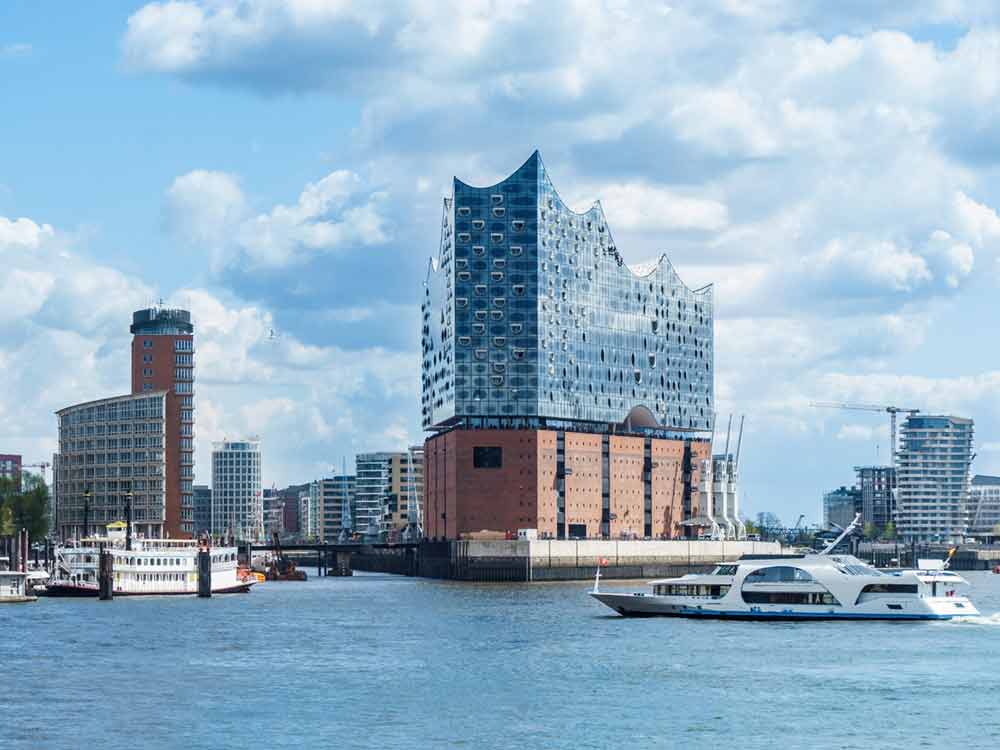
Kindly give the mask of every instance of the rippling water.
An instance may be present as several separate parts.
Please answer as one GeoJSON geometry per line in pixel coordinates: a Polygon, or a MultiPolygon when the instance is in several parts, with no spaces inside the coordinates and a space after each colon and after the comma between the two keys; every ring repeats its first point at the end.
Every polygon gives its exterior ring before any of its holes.
{"type": "Polygon", "coordinates": [[[474,585],[375,575],[259,585],[251,594],[199,599],[43,600],[31,605],[0,606],[0,662],[6,703],[0,699],[0,748],[29,748],[405,748],[850,748],[983,746],[1000,738],[1000,710],[991,689],[1000,672],[1000,575],[971,572],[972,598],[985,616],[958,623],[760,623],[620,618],[585,595],[590,584],[474,585]]]}

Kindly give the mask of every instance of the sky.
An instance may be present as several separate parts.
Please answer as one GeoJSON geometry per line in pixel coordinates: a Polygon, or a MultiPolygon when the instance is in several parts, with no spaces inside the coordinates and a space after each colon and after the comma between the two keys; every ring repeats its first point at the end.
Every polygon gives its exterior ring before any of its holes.
{"type": "Polygon", "coordinates": [[[454,175],[471,184],[492,184],[515,170],[537,147],[560,194],[578,211],[600,198],[625,261],[638,264],[665,252],[689,287],[715,284],[716,406],[722,428],[731,414],[746,416],[742,461],[744,511],[818,521],[822,492],[853,481],[853,466],[888,461],[888,418],[883,414],[813,408],[812,401],[867,402],[972,417],[977,422],[975,472],[1000,474],[1000,304],[1000,13],[988,2],[826,2],[799,0],[600,1],[284,0],[66,3],[7,0],[0,9],[0,450],[23,454],[28,464],[49,459],[57,446],[57,408],[129,391],[130,312],[161,300],[191,309],[196,326],[196,480],[209,483],[211,441],[257,435],[263,440],[265,486],[299,483],[352,466],[354,453],[420,444],[419,302],[428,259],[437,249],[442,201],[454,175]]]}

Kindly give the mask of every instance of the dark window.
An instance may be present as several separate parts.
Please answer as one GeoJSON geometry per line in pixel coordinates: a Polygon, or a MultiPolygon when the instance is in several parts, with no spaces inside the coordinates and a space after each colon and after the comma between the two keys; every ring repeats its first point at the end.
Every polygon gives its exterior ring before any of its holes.
{"type": "Polygon", "coordinates": [[[916,584],[869,584],[864,586],[861,592],[862,594],[869,593],[907,593],[914,594],[919,590],[916,584]]]}
{"type": "Polygon", "coordinates": [[[811,592],[760,592],[743,590],[742,595],[746,603],[781,604],[829,605],[840,606],[839,602],[829,593],[811,592]]]}
{"type": "Polygon", "coordinates": [[[493,446],[475,446],[473,453],[473,460],[474,468],[502,468],[502,448],[493,446]]]}
{"type": "Polygon", "coordinates": [[[568,527],[569,538],[584,539],[587,537],[587,529],[585,524],[569,524],[568,527]]]}

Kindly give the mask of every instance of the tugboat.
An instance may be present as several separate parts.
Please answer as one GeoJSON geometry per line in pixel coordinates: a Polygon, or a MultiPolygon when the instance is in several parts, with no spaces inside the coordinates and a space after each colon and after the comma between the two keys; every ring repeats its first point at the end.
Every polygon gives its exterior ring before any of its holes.
{"type": "Polygon", "coordinates": [[[820,553],[761,557],[748,555],[733,563],[720,564],[709,574],[693,574],[652,582],[652,593],[606,593],[599,590],[600,569],[591,596],[623,616],[678,616],[682,617],[753,620],[827,620],[848,619],[909,620],[944,620],[981,614],[967,597],[956,595],[956,587],[969,584],[961,576],[947,569],[953,549],[946,560],[919,560],[917,570],[885,572],[872,567],[852,556],[829,554],[859,523],[859,513],[853,523],[820,553]]]}
{"type": "Polygon", "coordinates": [[[307,575],[304,571],[298,570],[295,562],[286,556],[282,550],[278,533],[274,532],[272,537],[274,556],[268,561],[265,571],[265,580],[270,581],[307,581],[307,575]]]}

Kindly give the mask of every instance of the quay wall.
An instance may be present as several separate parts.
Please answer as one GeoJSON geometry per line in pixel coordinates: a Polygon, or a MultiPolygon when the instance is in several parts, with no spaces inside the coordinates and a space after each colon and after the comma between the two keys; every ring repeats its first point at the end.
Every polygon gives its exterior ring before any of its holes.
{"type": "Polygon", "coordinates": [[[744,554],[770,555],[782,553],[777,542],[650,541],[578,540],[470,540],[445,542],[425,542],[411,555],[394,550],[375,550],[369,553],[352,555],[352,566],[355,570],[392,573],[442,579],[477,581],[532,581],[583,580],[591,578],[603,560],[602,577],[611,579],[668,577],[706,570],[716,563],[736,560],[744,554]]]}

